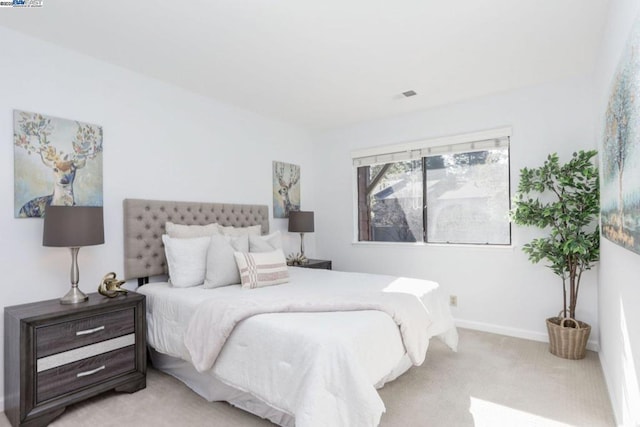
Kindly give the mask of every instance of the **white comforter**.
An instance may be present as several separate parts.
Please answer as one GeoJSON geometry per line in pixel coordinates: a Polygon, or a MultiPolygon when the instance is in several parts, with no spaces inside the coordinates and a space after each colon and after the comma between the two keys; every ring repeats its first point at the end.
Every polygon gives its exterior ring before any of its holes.
{"type": "Polygon", "coordinates": [[[414,365],[420,365],[424,361],[429,339],[427,331],[431,322],[426,309],[417,295],[397,292],[353,292],[346,288],[329,292],[326,288],[315,289],[302,294],[292,293],[289,288],[284,292],[267,288],[224,299],[211,299],[200,304],[190,321],[184,341],[191,357],[191,361],[199,372],[212,368],[228,337],[239,322],[255,315],[269,313],[302,312],[333,312],[374,310],[381,311],[389,315],[399,327],[406,351],[414,365]]]}
{"type": "MultiPolygon", "coordinates": [[[[390,373],[403,357],[406,350],[398,326],[387,313],[377,310],[331,313],[294,313],[260,314],[246,319],[236,325],[211,369],[217,378],[235,388],[249,392],[273,407],[294,416],[297,426],[371,426],[378,425],[384,406],[373,386],[390,373]]],[[[294,297],[304,301],[328,301],[327,296],[362,293],[370,295],[375,291],[394,294],[393,300],[419,297],[419,306],[424,307],[423,328],[416,326],[419,317],[406,321],[411,330],[418,328],[426,339],[439,334],[455,350],[457,336],[445,297],[434,282],[385,276],[291,268],[291,283],[261,289],[245,290],[233,286],[209,290],[194,288],[180,290],[162,285],[149,284],[139,289],[148,296],[149,343],[158,351],[191,360],[184,342],[187,326],[201,306],[219,306],[223,300],[232,300],[237,308],[240,301],[290,300],[294,297]],[[174,299],[190,302],[181,306],[157,296],[168,292],[175,293],[174,299]],[[163,287],[161,292],[153,289],[163,287]]],[[[416,346],[410,343],[413,363],[420,364],[424,358],[427,343],[418,339],[416,346]]],[[[204,339],[191,336],[192,344],[204,339]]]]}

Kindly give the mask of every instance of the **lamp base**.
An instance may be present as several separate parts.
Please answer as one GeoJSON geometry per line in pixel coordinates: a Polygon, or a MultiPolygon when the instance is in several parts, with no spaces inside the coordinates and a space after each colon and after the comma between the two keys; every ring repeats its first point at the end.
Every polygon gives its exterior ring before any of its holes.
{"type": "Polygon", "coordinates": [[[60,299],[60,304],[75,304],[87,301],[89,297],[81,291],[77,286],[72,286],[68,293],[60,299]]]}
{"type": "Polygon", "coordinates": [[[302,231],[300,234],[301,241],[300,242],[300,253],[303,258],[305,257],[304,250],[304,234],[302,231]]]}

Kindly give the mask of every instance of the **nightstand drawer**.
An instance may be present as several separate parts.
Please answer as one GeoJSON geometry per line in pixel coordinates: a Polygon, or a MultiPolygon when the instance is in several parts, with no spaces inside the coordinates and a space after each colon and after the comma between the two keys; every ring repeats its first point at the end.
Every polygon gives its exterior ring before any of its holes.
{"type": "Polygon", "coordinates": [[[36,357],[40,358],[83,346],[134,332],[135,319],[133,307],[108,313],[87,317],[43,327],[36,328],[36,357]]]}
{"type": "Polygon", "coordinates": [[[126,347],[81,360],[37,373],[36,403],[40,403],[45,401],[116,376],[136,370],[135,355],[135,345],[126,347]]]}

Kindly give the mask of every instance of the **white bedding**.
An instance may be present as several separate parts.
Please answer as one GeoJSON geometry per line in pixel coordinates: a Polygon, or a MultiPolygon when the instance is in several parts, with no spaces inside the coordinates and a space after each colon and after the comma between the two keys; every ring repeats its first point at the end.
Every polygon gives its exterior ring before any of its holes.
{"type": "MultiPolygon", "coordinates": [[[[398,327],[385,312],[374,310],[348,312],[259,314],[237,323],[209,374],[236,389],[246,391],[276,409],[294,417],[297,426],[344,425],[377,425],[385,407],[373,386],[384,380],[402,361],[406,353],[398,327]]],[[[374,290],[417,294],[426,307],[430,321],[427,331],[429,337],[439,335],[454,350],[457,344],[457,336],[445,297],[435,282],[356,273],[344,273],[321,270],[290,268],[291,281],[287,284],[253,290],[241,289],[239,285],[213,289],[193,288],[177,289],[165,284],[148,284],[137,290],[147,296],[148,343],[161,353],[190,360],[184,342],[185,333],[196,309],[205,300],[227,298],[251,298],[261,292],[306,298],[317,294],[318,288],[337,295],[346,288],[353,292],[374,290]]]]}

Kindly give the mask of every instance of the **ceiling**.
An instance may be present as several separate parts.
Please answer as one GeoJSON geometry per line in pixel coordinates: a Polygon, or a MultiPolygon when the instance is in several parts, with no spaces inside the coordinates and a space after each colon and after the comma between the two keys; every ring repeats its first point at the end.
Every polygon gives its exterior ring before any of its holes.
{"type": "Polygon", "coordinates": [[[214,99],[313,130],[326,129],[405,113],[592,71],[601,38],[609,0],[239,0],[135,1],[45,0],[42,8],[2,8],[0,25],[173,84],[214,99]],[[419,95],[405,99],[400,93],[414,89],[419,95]]]}

